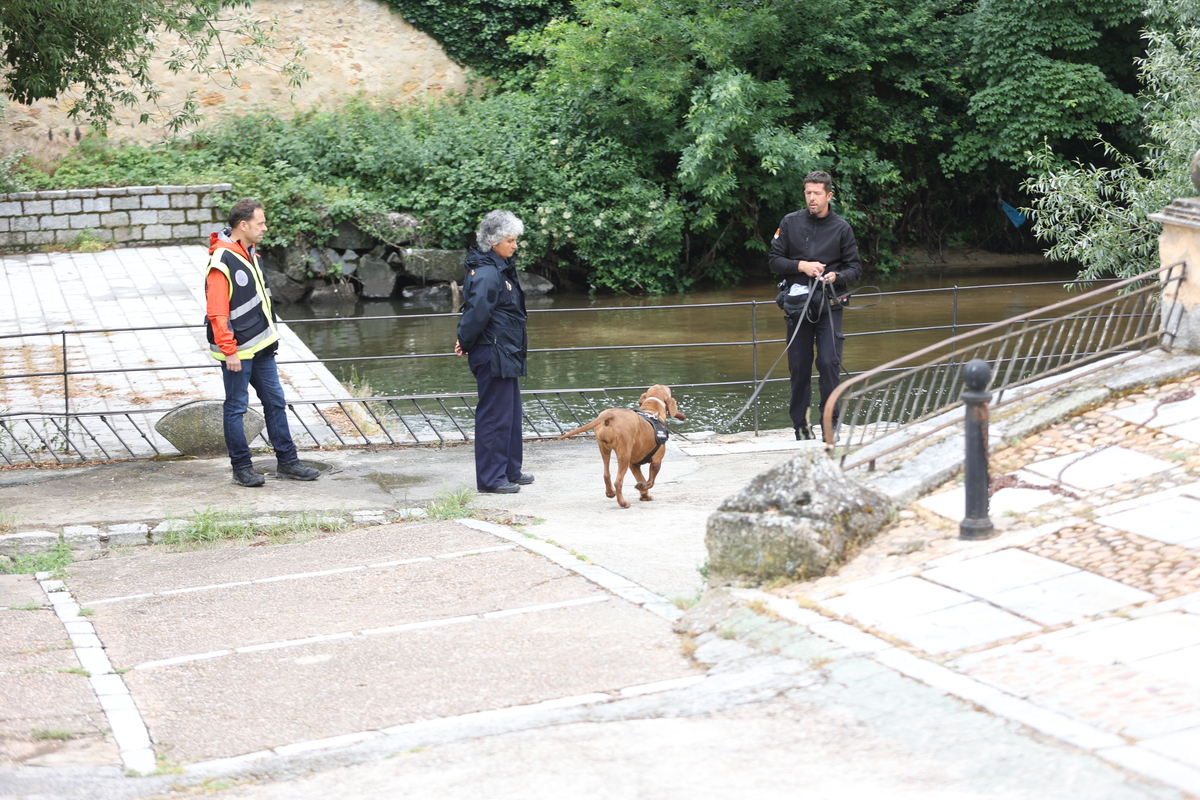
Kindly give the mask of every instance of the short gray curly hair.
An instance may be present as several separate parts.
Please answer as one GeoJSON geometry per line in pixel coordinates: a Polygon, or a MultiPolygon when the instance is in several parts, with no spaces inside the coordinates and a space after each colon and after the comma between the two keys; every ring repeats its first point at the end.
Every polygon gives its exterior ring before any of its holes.
{"type": "Polygon", "coordinates": [[[511,212],[497,209],[487,213],[482,220],[476,235],[478,246],[482,252],[489,252],[494,245],[498,244],[509,237],[520,236],[524,231],[524,225],[521,219],[511,212]]]}

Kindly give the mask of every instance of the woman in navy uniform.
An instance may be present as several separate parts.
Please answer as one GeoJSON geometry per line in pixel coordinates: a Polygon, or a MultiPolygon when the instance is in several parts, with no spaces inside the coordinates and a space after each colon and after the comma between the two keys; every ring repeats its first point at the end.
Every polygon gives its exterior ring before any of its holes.
{"type": "Polygon", "coordinates": [[[465,263],[463,314],[458,324],[455,354],[468,356],[469,366],[477,381],[478,402],[475,414],[475,457],[477,490],[488,493],[514,493],[534,481],[533,475],[522,472],[522,407],[518,379],[526,375],[527,335],[525,298],[517,278],[514,255],[525,226],[520,219],[507,210],[493,210],[484,217],[476,234],[478,245],[470,247],[465,263]]]}

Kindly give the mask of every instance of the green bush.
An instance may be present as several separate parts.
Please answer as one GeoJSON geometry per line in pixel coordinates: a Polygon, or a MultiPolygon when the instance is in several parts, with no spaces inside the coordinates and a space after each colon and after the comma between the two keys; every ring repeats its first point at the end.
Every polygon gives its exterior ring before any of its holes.
{"type": "Polygon", "coordinates": [[[389,210],[407,210],[425,221],[419,236],[430,246],[457,249],[471,243],[480,217],[493,208],[509,208],[528,224],[522,247],[522,263],[583,271],[591,285],[620,291],[671,292],[690,287],[692,280],[681,267],[683,209],[659,182],[646,178],[629,149],[610,138],[568,132],[559,109],[527,93],[504,93],[421,106],[381,107],[356,99],[335,112],[309,112],[289,120],[267,115],[234,118],[211,128],[186,145],[119,146],[89,139],[51,170],[25,169],[20,178],[31,188],[68,188],[119,185],[230,182],[234,187],[226,202],[253,196],[266,206],[270,227],[268,245],[298,241],[320,244],[340,220],[353,220],[368,226],[389,210]]]}

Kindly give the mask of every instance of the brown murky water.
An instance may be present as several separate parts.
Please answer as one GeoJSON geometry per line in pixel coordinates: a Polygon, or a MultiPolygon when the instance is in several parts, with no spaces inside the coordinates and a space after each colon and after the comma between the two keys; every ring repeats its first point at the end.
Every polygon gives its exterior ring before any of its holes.
{"type": "MultiPolygon", "coordinates": [[[[574,390],[607,387],[644,387],[654,383],[679,385],[747,381],[762,377],[782,351],[784,325],[772,282],[721,290],[645,298],[556,295],[530,299],[529,333],[531,352],[524,388],[574,390]],[[651,350],[634,348],[644,345],[684,345],[651,350]]],[[[961,274],[926,273],[880,285],[882,296],[859,293],[856,304],[879,300],[875,306],[845,312],[845,369],[857,373],[946,338],[967,326],[996,321],[1055,303],[1079,293],[1062,285],[1075,274],[1070,270],[1045,268],[961,274]]],[[[375,394],[400,395],[474,391],[474,382],[464,360],[452,356],[457,316],[445,313],[451,309],[395,300],[364,303],[338,310],[293,306],[283,312],[291,320],[321,318],[293,326],[318,357],[357,359],[327,363],[339,378],[365,380],[375,394]],[[429,356],[382,361],[361,361],[362,356],[429,356]],[[362,319],[400,314],[402,319],[362,319]]],[[[751,392],[750,386],[682,388],[679,403],[689,417],[685,430],[716,429],[739,409],[751,392]]],[[[762,427],[786,427],[786,383],[770,383],[760,397],[762,427]]],[[[787,378],[785,361],[775,368],[772,379],[787,378]]]]}

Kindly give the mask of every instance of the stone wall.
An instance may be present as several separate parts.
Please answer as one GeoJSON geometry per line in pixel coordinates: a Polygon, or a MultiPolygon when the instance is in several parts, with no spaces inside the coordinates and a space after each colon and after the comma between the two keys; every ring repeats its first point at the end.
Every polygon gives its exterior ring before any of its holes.
{"type": "Polygon", "coordinates": [[[50,245],[64,245],[73,242],[83,230],[91,230],[101,239],[126,245],[207,244],[209,233],[224,225],[215,208],[222,194],[233,189],[230,184],[211,185],[126,187],[25,192],[0,195],[0,248],[15,250],[50,245]]]}
{"type": "MultiPolygon", "coordinates": [[[[226,74],[215,80],[188,73],[176,75],[167,71],[162,58],[156,59],[153,74],[156,84],[165,91],[159,105],[168,107],[176,105],[195,89],[207,122],[226,116],[268,110],[287,114],[311,108],[332,109],[358,93],[373,101],[390,102],[434,96],[466,88],[466,71],[447,57],[435,40],[411,26],[386,3],[372,0],[258,0],[244,13],[256,19],[274,19],[278,24],[276,35],[281,41],[300,40],[306,48],[304,63],[312,76],[299,90],[292,91],[278,73],[264,68],[246,68],[238,72],[236,87],[226,74]]],[[[44,158],[72,146],[82,131],[68,115],[73,103],[69,92],[55,100],[27,105],[12,102],[0,107],[0,152],[18,148],[44,158]]],[[[119,108],[121,126],[110,128],[111,138],[148,141],[160,138],[166,133],[159,124],[133,125],[139,111],[119,108]]],[[[169,53],[176,43],[164,42],[160,54],[169,53]]]]}

